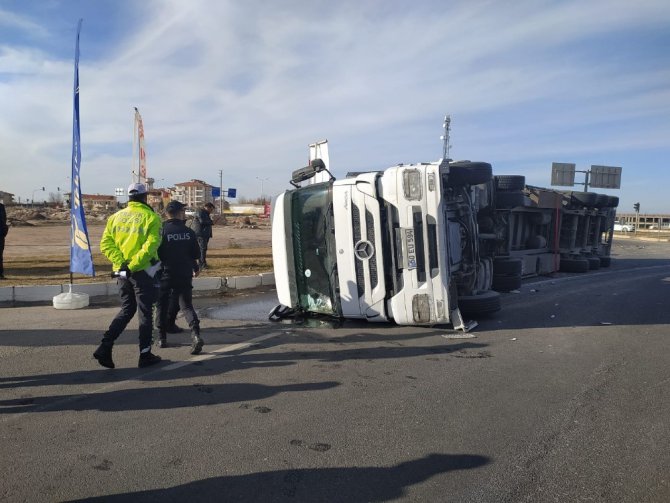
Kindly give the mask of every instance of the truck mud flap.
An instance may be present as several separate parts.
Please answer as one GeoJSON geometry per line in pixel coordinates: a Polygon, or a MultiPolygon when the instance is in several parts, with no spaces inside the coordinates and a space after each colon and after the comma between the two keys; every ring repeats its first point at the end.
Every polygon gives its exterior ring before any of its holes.
{"type": "Polygon", "coordinates": [[[460,330],[467,333],[477,327],[478,325],[477,321],[471,320],[465,321],[458,307],[450,312],[450,318],[452,321],[452,325],[455,330],[460,330]]]}

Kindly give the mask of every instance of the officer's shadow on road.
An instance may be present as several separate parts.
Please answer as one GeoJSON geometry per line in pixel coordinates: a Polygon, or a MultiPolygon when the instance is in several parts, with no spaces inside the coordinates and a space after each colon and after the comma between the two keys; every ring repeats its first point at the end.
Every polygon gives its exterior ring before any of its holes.
{"type": "MultiPolygon", "coordinates": [[[[486,456],[467,454],[430,454],[424,457],[388,467],[352,467],[289,469],[247,474],[216,477],[195,481],[169,488],[140,491],[94,497],[76,501],[134,502],[175,501],[218,501],[223,498],[227,501],[321,501],[354,503],[388,501],[407,496],[407,488],[439,475],[454,471],[476,469],[488,464],[491,460],[486,456]]],[[[433,493],[434,497],[450,499],[444,495],[440,495],[433,493]]]]}
{"type": "MultiPolygon", "coordinates": [[[[99,410],[105,412],[116,412],[132,410],[160,410],[234,403],[266,399],[281,393],[319,391],[336,387],[340,383],[333,381],[279,385],[266,385],[247,383],[205,384],[196,384],[176,386],[124,389],[87,394],[29,397],[5,400],[0,400],[0,414],[12,414],[32,412],[79,411],[99,410]]],[[[266,412],[264,409],[257,412],[266,412]]]]}
{"type": "MultiPolygon", "coordinates": [[[[135,368],[119,368],[112,370],[100,368],[93,359],[89,358],[91,370],[46,374],[0,377],[0,390],[46,386],[81,386],[130,381],[153,382],[170,381],[217,375],[255,368],[268,368],[289,366],[308,361],[314,366],[332,365],[335,378],[340,363],[348,361],[370,361],[411,358],[439,359],[444,357],[467,358],[484,358],[490,356],[485,349],[487,344],[463,341],[446,341],[439,336],[436,330],[402,335],[401,333],[363,332],[335,337],[325,337],[321,334],[307,331],[300,331],[298,335],[279,336],[202,361],[193,361],[174,369],[161,369],[171,363],[169,359],[148,371],[135,368]],[[306,344],[305,349],[294,349],[295,344],[306,344]],[[377,343],[370,347],[369,342],[377,343]]],[[[170,351],[180,351],[184,348],[161,350],[161,355],[165,358],[170,357],[170,351]]],[[[121,362],[120,358],[115,358],[118,366],[121,362]]]]}

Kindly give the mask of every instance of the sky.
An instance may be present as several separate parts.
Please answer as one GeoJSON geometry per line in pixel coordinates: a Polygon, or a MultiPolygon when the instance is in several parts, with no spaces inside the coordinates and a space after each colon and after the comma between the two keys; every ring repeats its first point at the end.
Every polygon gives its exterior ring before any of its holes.
{"type": "Polygon", "coordinates": [[[667,0],[489,1],[467,0],[339,0],[244,0],[0,0],[0,189],[22,199],[43,200],[51,193],[69,190],[72,158],[74,48],[78,19],[83,18],[80,45],[81,188],[84,194],[110,194],[131,182],[134,106],[139,108],[144,122],[148,175],[156,179],[156,186],[170,186],[196,177],[218,187],[221,169],[224,188],[237,188],[238,197],[273,196],[289,188],[290,172],[308,164],[308,144],[328,139],[331,169],[338,178],[350,171],[379,170],[401,163],[430,162],[441,158],[443,116],[451,116],[451,158],[491,162],[495,174],[523,174],[528,184],[550,187],[552,162],[575,163],[581,172],[596,164],[623,167],[621,190],[593,190],[620,196],[619,212],[632,212],[633,204],[640,201],[642,213],[670,213],[670,4],[667,0]]]}

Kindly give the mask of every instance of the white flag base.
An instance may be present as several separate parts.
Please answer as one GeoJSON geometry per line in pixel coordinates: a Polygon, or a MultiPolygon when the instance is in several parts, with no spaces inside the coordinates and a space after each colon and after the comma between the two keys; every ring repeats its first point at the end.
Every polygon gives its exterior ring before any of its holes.
{"type": "Polygon", "coordinates": [[[53,307],[56,309],[80,309],[89,305],[89,295],[84,293],[72,293],[72,284],[69,284],[69,292],[59,294],[53,297],[53,307]]]}

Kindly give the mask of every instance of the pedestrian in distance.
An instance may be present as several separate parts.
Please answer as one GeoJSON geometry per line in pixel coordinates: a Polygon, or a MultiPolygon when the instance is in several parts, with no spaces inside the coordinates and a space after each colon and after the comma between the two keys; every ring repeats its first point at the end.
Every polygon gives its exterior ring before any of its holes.
{"type": "Polygon", "coordinates": [[[201,271],[208,268],[206,257],[208,248],[208,243],[212,236],[212,228],[213,222],[210,215],[214,211],[215,207],[211,202],[207,202],[202,208],[197,211],[192,224],[194,232],[195,232],[200,250],[199,264],[201,271]]]}
{"type": "Polygon", "coordinates": [[[5,280],[4,271],[3,256],[4,252],[5,242],[5,238],[8,232],[7,220],[5,207],[2,201],[0,201],[0,280],[5,280]]]}
{"type": "Polygon", "coordinates": [[[114,275],[118,276],[119,293],[121,301],[121,309],[104,334],[100,345],[93,355],[103,367],[115,368],[112,356],[112,350],[115,340],[119,337],[135,314],[139,313],[139,354],[138,367],[144,367],[158,363],[162,358],[151,353],[152,335],[152,305],[155,299],[154,275],[160,266],[157,251],[161,241],[161,219],[147,203],[147,194],[146,185],[139,183],[133,183],[128,188],[129,201],[127,207],[109,217],[100,242],[100,251],[112,262],[114,275]]]}
{"type": "Polygon", "coordinates": [[[167,328],[175,324],[170,315],[170,309],[171,299],[178,298],[180,308],[183,313],[191,331],[192,344],[190,353],[194,355],[201,352],[204,342],[200,335],[199,319],[192,305],[192,278],[198,276],[200,271],[198,261],[201,255],[195,232],[185,225],[185,205],[178,201],[170,201],[166,208],[167,220],[163,223],[162,234],[162,242],[158,249],[158,254],[162,266],[158,304],[159,318],[159,347],[163,348],[167,347],[167,328]]]}

